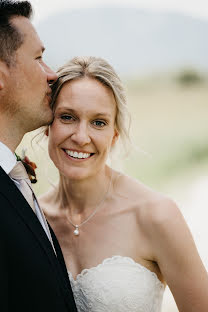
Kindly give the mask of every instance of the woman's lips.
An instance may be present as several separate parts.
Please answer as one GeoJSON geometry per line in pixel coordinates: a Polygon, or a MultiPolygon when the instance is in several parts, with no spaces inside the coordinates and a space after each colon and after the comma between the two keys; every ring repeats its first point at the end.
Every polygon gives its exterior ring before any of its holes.
{"type": "Polygon", "coordinates": [[[65,153],[69,156],[70,156],[70,158],[77,160],[84,160],[88,159],[95,154],[93,153],[91,153],[83,151],[78,151],[66,149],[63,149],[65,153]]]}

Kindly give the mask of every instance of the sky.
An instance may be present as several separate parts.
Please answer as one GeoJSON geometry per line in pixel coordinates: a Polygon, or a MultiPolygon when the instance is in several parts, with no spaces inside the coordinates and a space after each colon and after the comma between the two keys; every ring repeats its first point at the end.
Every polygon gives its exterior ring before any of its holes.
{"type": "Polygon", "coordinates": [[[208,0],[60,0],[56,1],[48,0],[29,0],[32,4],[35,11],[34,19],[33,20],[34,24],[38,24],[42,20],[43,20],[49,16],[65,10],[66,9],[70,9],[100,7],[110,7],[114,6],[123,7],[133,7],[143,9],[150,9],[162,11],[173,11],[180,12],[187,15],[208,20],[208,0]]]}

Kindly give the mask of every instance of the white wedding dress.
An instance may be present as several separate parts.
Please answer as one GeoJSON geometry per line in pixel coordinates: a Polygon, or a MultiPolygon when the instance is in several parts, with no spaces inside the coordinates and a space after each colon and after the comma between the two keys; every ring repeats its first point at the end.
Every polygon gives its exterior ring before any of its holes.
{"type": "Polygon", "coordinates": [[[160,281],[155,273],[152,272],[143,266],[137,263],[129,257],[116,256],[106,259],[98,266],[88,269],[83,270],[77,277],[76,280],[73,279],[72,274],[68,272],[78,312],[160,312],[164,290],[164,286],[160,281]]]}

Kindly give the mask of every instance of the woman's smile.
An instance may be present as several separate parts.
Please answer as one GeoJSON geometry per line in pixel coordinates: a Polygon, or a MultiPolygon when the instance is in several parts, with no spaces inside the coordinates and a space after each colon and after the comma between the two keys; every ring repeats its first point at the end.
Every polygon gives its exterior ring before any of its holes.
{"type": "Polygon", "coordinates": [[[63,150],[67,156],[71,159],[75,160],[76,161],[83,161],[87,160],[95,154],[96,153],[91,153],[83,151],[79,151],[67,149],[63,149],[63,150]]]}

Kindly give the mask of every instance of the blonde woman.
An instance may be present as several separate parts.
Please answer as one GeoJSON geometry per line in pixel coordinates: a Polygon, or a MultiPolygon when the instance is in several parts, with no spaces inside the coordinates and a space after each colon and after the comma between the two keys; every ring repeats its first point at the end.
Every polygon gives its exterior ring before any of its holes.
{"type": "Polygon", "coordinates": [[[129,136],[125,124],[127,113],[125,96],[121,81],[111,66],[103,59],[92,57],[76,57],[59,69],[57,82],[53,86],[53,100],[52,107],[54,114],[53,124],[45,131],[49,138],[49,155],[60,173],[60,180],[57,188],[50,191],[41,198],[41,205],[58,239],[62,249],[77,306],[78,312],[128,312],[160,312],[165,283],[169,285],[180,312],[208,312],[208,277],[197,251],[189,230],[178,208],[173,201],[158,193],[130,177],[115,171],[106,164],[106,160],[119,138],[124,140],[129,136]]]}

